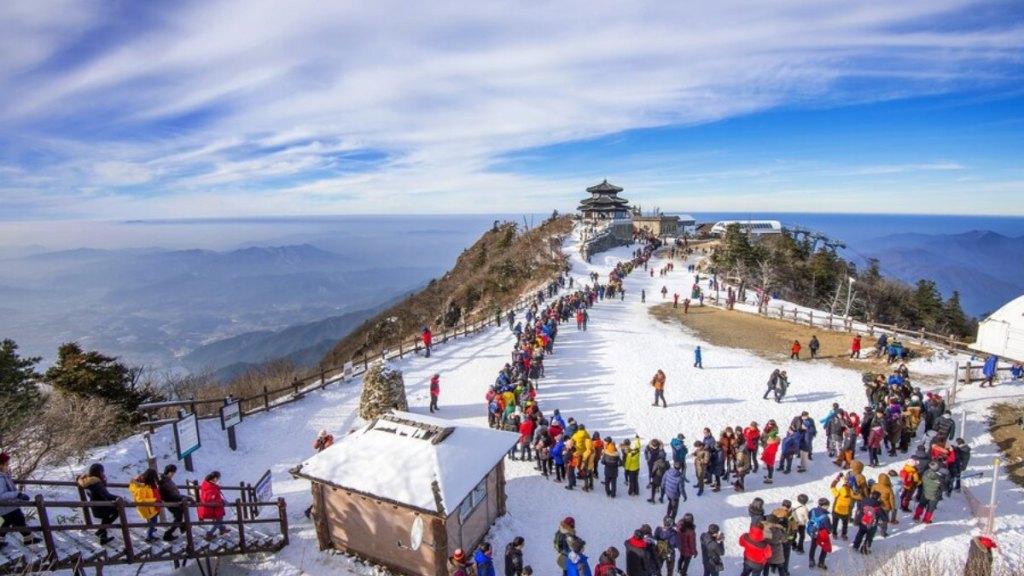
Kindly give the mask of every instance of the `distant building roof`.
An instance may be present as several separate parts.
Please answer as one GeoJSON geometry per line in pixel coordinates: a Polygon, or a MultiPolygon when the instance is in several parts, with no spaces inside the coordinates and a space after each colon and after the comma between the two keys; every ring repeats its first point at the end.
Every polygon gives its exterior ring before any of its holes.
{"type": "Polygon", "coordinates": [[[595,193],[615,193],[622,192],[623,188],[610,184],[606,178],[603,182],[597,185],[589,187],[585,190],[588,192],[595,193]]]}
{"type": "Polygon", "coordinates": [[[781,234],[783,228],[781,222],[774,220],[732,220],[730,221],[720,221],[714,224],[710,232],[712,234],[725,234],[729,225],[738,224],[743,231],[756,235],[763,234],[781,234]]]}
{"type": "Polygon", "coordinates": [[[429,512],[447,515],[454,511],[479,482],[499,463],[518,440],[518,434],[463,424],[408,412],[393,412],[380,417],[364,427],[336,441],[331,447],[305,461],[297,470],[300,476],[403,504],[429,512]]]}

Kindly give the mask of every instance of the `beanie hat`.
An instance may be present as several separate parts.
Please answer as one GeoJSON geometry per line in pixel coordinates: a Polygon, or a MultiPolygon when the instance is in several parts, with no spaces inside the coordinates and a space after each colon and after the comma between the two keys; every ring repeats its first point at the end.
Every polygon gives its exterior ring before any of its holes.
{"type": "Polygon", "coordinates": [[[452,561],[459,563],[464,563],[466,559],[465,552],[460,548],[456,549],[452,556],[452,561]]]}
{"type": "Polygon", "coordinates": [[[567,526],[574,528],[575,526],[575,521],[573,517],[569,516],[568,516],[561,522],[567,526]]]}
{"type": "Polygon", "coordinates": [[[10,456],[7,452],[3,452],[1,453],[0,454],[0,465],[6,465],[10,460],[10,456]]]}

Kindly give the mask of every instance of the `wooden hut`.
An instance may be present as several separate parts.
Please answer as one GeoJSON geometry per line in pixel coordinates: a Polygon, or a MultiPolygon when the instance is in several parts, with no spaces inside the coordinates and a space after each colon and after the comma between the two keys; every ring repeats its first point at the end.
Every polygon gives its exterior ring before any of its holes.
{"type": "Polygon", "coordinates": [[[493,522],[505,513],[505,481],[503,459],[519,438],[517,434],[461,424],[418,414],[395,412],[380,416],[362,428],[336,441],[334,445],[292,470],[293,475],[312,481],[313,513],[320,548],[349,553],[384,566],[399,574],[447,576],[447,557],[458,548],[470,551],[483,539],[493,522]]]}

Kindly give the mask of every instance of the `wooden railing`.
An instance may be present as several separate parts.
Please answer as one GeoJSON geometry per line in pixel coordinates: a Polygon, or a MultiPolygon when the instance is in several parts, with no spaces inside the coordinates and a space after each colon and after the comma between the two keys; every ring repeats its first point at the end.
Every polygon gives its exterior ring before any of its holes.
{"type": "MultiPolygon", "coordinates": [[[[417,337],[398,341],[372,354],[363,354],[340,366],[335,366],[321,369],[320,373],[274,388],[264,386],[261,393],[238,399],[243,418],[300,400],[309,393],[321,390],[333,383],[342,382],[362,375],[374,361],[401,359],[406,355],[420,353],[423,349],[421,340],[417,337]]],[[[145,403],[139,406],[139,428],[151,432],[160,427],[174,423],[179,419],[178,410],[186,408],[200,419],[219,419],[219,408],[225,404],[225,399],[190,399],[145,403]]],[[[497,322],[495,315],[481,312],[471,318],[464,318],[462,324],[450,328],[442,325],[441,332],[433,335],[432,349],[449,341],[477,333],[486,327],[497,322]]],[[[517,312],[527,308],[537,301],[536,294],[538,290],[546,290],[548,282],[544,282],[542,287],[517,300],[511,308],[517,312]]]]}
{"type": "MultiPolygon", "coordinates": [[[[289,543],[286,504],[283,497],[271,502],[259,502],[238,496],[231,504],[199,504],[192,500],[176,503],[160,502],[161,520],[153,524],[143,521],[133,509],[153,506],[153,503],[136,503],[120,498],[114,501],[99,502],[87,501],[84,490],[74,482],[30,481],[23,482],[26,486],[78,488],[79,500],[48,500],[37,494],[32,501],[0,501],[0,506],[29,508],[30,526],[0,528],[0,538],[12,532],[27,532],[42,540],[41,545],[21,546],[11,542],[0,551],[0,574],[20,574],[40,571],[69,570],[79,573],[86,567],[166,561],[174,561],[176,566],[189,559],[204,558],[280,550],[289,543]],[[192,510],[200,506],[233,509],[236,517],[229,519],[225,516],[224,525],[230,529],[230,536],[207,541],[200,533],[211,528],[211,523],[193,519],[192,510]],[[183,539],[176,541],[165,541],[158,536],[155,542],[146,540],[147,529],[155,528],[162,532],[172,527],[181,528],[183,539]],[[111,524],[96,523],[94,511],[101,508],[116,509],[117,519],[111,524]],[[119,538],[107,545],[101,545],[92,531],[105,528],[109,534],[119,538]],[[182,523],[163,520],[164,510],[183,508],[182,523]],[[276,513],[259,519],[259,510],[270,509],[276,513]]],[[[244,495],[247,489],[224,486],[223,491],[239,490],[244,495]]],[[[125,488],[126,484],[111,484],[107,486],[114,489],[125,488]]]]}
{"type": "MultiPolygon", "coordinates": [[[[869,322],[861,322],[848,317],[801,309],[795,306],[788,309],[784,306],[765,308],[759,315],[790,321],[797,324],[805,324],[811,327],[819,327],[836,331],[861,332],[871,337],[884,332],[904,340],[921,344],[930,344],[940,346],[950,351],[972,353],[968,342],[964,342],[954,335],[942,335],[926,331],[925,329],[913,330],[894,325],[869,322]]],[[[867,350],[872,347],[872,343],[865,342],[863,348],[867,350]]]]}

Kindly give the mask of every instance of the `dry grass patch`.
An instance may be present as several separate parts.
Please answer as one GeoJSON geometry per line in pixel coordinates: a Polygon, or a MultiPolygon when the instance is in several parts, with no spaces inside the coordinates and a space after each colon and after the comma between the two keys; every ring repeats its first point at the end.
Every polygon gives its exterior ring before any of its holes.
{"type": "MultiPolygon", "coordinates": [[[[840,367],[858,371],[885,371],[888,367],[883,359],[849,359],[850,347],[854,334],[809,327],[784,320],[774,319],[738,311],[728,311],[710,306],[691,306],[688,314],[684,314],[682,306],[674,309],[670,303],[653,306],[649,312],[664,322],[677,321],[693,330],[704,340],[715,346],[746,349],[764,358],[775,361],[788,359],[793,341],[798,339],[803,347],[801,359],[809,362],[808,344],[812,335],[816,335],[821,345],[817,361],[826,361],[840,367]]],[[[874,339],[862,333],[862,356],[871,351],[874,339]]],[[[930,356],[932,351],[914,346],[913,350],[918,354],[930,356]]]]}
{"type": "Polygon", "coordinates": [[[994,440],[1005,457],[1007,463],[1005,469],[1011,480],[1018,485],[1024,487],[1024,429],[1019,424],[1019,420],[1024,414],[1024,401],[997,404],[992,407],[989,418],[989,428],[994,440]]]}

